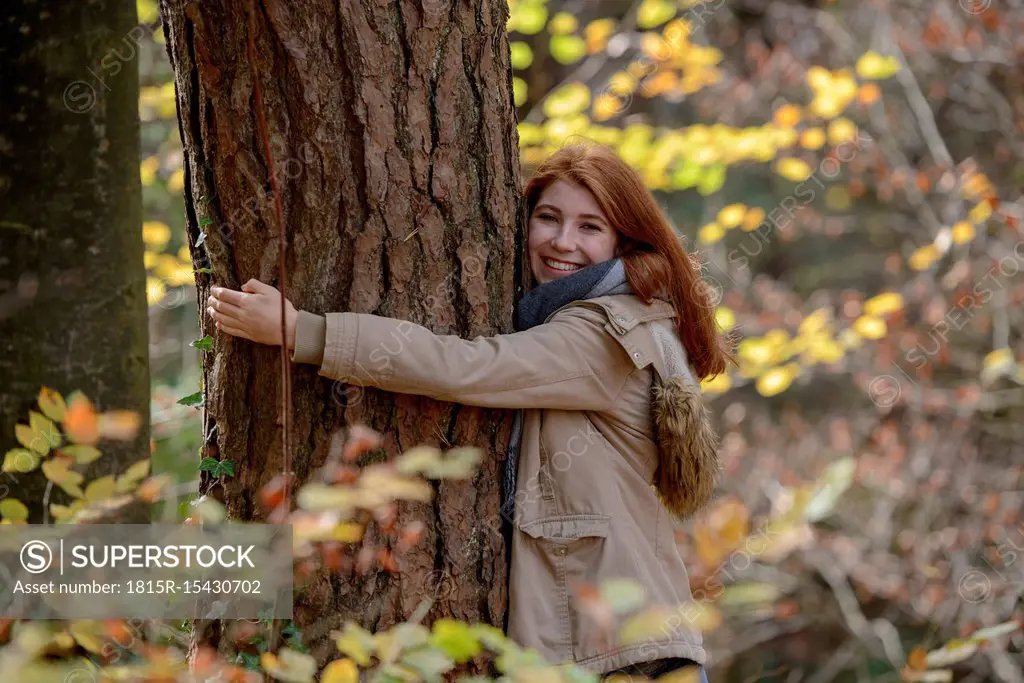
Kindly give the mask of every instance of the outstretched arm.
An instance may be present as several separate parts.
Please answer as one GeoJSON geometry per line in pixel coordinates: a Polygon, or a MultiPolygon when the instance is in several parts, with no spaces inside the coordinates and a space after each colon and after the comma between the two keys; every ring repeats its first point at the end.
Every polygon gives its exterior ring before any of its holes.
{"type": "MultiPolygon", "coordinates": [[[[323,317],[297,312],[292,318],[303,328],[289,337],[293,345],[298,338],[301,353],[306,354],[316,347],[315,336],[323,330],[324,352],[319,374],[335,379],[396,392],[415,394],[471,405],[510,408],[541,408],[575,410],[602,410],[611,406],[629,375],[637,369],[618,342],[605,330],[606,318],[601,311],[576,306],[559,313],[549,322],[526,331],[467,340],[451,335],[437,335],[415,323],[367,314],[329,313],[323,317]],[[300,340],[312,337],[315,342],[305,343],[300,340]]],[[[246,311],[249,304],[256,306],[260,303],[258,291],[254,297],[243,297],[235,307],[245,314],[248,326],[224,314],[223,331],[248,331],[246,338],[273,345],[280,336],[267,334],[265,330],[272,327],[257,310],[246,311]]],[[[279,321],[279,307],[271,317],[279,321]]],[[[269,297],[279,306],[279,295],[269,297]]],[[[314,360],[306,356],[294,360],[314,360]]]]}

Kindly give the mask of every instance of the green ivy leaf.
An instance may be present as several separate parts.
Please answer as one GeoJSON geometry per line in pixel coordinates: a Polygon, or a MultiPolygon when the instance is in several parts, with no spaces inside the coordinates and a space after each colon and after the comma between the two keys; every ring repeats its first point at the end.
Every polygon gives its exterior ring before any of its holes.
{"type": "Polygon", "coordinates": [[[200,339],[190,342],[190,346],[198,349],[202,351],[213,351],[213,338],[211,335],[207,335],[200,339]]]}
{"type": "Polygon", "coordinates": [[[232,477],[235,476],[235,472],[234,465],[233,461],[229,460],[220,461],[220,474],[225,474],[232,477]]]}
{"type": "Polygon", "coordinates": [[[202,391],[199,391],[182,398],[177,401],[177,404],[198,408],[203,406],[205,402],[205,398],[202,391]]]}
{"type": "Polygon", "coordinates": [[[209,225],[213,223],[212,219],[206,216],[199,217],[199,224],[200,228],[204,228],[209,225]]]}
{"type": "Polygon", "coordinates": [[[198,469],[202,472],[210,472],[212,473],[220,467],[220,461],[210,457],[205,457],[201,462],[198,469]]]}

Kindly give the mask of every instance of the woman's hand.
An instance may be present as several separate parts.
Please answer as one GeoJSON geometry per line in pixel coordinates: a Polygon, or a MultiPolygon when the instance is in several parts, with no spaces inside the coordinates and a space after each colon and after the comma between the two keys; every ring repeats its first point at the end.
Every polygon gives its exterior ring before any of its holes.
{"type": "MultiPolygon", "coordinates": [[[[207,312],[215,322],[218,329],[234,336],[269,345],[281,345],[280,301],[281,295],[277,289],[255,279],[251,279],[242,286],[241,292],[213,286],[208,302],[207,312]]],[[[285,306],[286,338],[289,350],[294,348],[297,309],[286,299],[285,306]]]]}

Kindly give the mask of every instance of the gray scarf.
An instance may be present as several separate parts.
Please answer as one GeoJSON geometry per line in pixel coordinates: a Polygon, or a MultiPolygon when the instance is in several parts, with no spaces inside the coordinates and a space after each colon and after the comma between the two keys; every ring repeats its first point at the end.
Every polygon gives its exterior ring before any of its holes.
{"type": "MultiPolygon", "coordinates": [[[[516,308],[515,331],[523,331],[544,323],[553,312],[574,301],[590,299],[608,295],[633,293],[625,277],[624,265],[621,259],[614,259],[584,268],[574,274],[538,286],[528,292],[520,301],[516,308]]],[[[506,461],[501,514],[509,523],[514,520],[516,478],[520,444],[522,436],[524,410],[516,410],[506,461]]]]}

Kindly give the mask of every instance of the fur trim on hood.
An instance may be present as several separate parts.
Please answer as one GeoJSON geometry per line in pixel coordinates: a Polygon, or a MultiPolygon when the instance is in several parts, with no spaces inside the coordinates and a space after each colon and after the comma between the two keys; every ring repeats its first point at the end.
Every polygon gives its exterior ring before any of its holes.
{"type": "Polygon", "coordinates": [[[689,517],[704,507],[711,498],[720,470],[718,452],[719,440],[698,389],[687,383],[685,377],[676,375],[661,383],[655,382],[653,389],[653,413],[659,453],[659,460],[654,479],[661,500],[669,511],[681,518],[689,517]]]}

